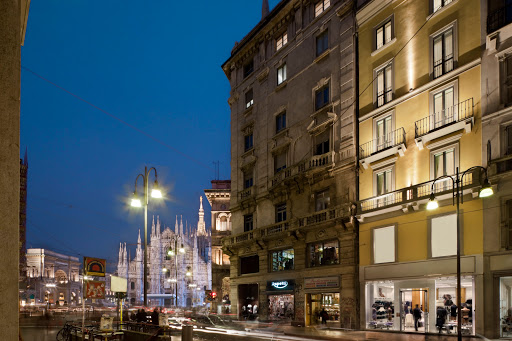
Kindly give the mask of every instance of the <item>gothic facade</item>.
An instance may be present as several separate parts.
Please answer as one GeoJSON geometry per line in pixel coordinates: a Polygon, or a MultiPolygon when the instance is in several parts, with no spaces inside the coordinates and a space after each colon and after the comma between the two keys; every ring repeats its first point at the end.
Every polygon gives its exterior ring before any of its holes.
{"type": "MultiPolygon", "coordinates": [[[[200,197],[199,219],[196,229],[186,223],[184,228],[182,217],[176,219],[174,230],[169,227],[162,227],[159,217],[153,219],[150,240],[148,244],[148,305],[166,307],[176,306],[181,307],[202,307],[205,303],[205,290],[211,289],[211,234],[207,232],[205,227],[202,197],[200,197]]],[[[143,247],[139,230],[135,257],[129,257],[126,243],[120,245],[117,272],[118,276],[127,278],[128,286],[127,296],[129,304],[136,305],[141,305],[143,301],[143,247]]]]}

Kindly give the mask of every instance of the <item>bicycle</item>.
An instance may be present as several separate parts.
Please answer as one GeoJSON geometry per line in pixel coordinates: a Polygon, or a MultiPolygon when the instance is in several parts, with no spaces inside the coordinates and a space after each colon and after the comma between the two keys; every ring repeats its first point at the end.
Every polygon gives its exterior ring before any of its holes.
{"type": "Polygon", "coordinates": [[[66,321],[62,329],[57,333],[56,338],[59,341],[70,341],[71,339],[72,324],[66,321]]]}

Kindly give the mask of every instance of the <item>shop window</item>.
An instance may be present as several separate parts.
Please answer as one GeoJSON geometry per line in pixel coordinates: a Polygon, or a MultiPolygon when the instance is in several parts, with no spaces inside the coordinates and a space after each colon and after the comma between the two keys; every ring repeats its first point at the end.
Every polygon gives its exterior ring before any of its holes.
{"type": "Polygon", "coordinates": [[[500,337],[504,338],[508,337],[512,337],[512,277],[500,277],[500,288],[499,292],[500,302],[500,333],[500,337]]]}
{"type": "Polygon", "coordinates": [[[253,186],[253,170],[252,168],[248,170],[247,170],[243,173],[244,183],[244,190],[253,186]]]}
{"type": "Polygon", "coordinates": [[[340,316],[340,294],[335,292],[331,293],[315,294],[306,294],[306,304],[310,305],[311,309],[306,312],[306,325],[318,325],[322,323],[322,317],[320,312],[325,311],[327,315],[324,315],[326,319],[327,324],[334,323],[332,325],[339,324],[340,316]]]}
{"type": "Polygon", "coordinates": [[[374,76],[375,80],[374,82],[375,104],[377,108],[389,102],[393,99],[393,77],[392,79],[393,71],[393,65],[390,61],[383,66],[379,68],[374,71],[374,76]]]}
{"type": "Polygon", "coordinates": [[[457,221],[456,214],[446,215],[432,218],[430,222],[431,244],[431,257],[439,257],[456,255],[457,249],[457,227],[456,223],[457,221]]]}
{"type": "Polygon", "coordinates": [[[252,59],[251,61],[244,65],[243,70],[244,78],[248,77],[254,70],[254,63],[252,59]]]}
{"type": "Polygon", "coordinates": [[[331,240],[333,241],[328,241],[312,243],[308,244],[307,250],[308,250],[309,263],[309,267],[313,267],[326,265],[339,264],[339,240],[331,240]]]}
{"type": "Polygon", "coordinates": [[[315,17],[316,17],[323,13],[330,5],[330,0],[321,0],[315,4],[315,17]]]}
{"type": "Polygon", "coordinates": [[[276,174],[281,171],[285,169],[286,169],[286,152],[284,152],[274,156],[274,174],[276,174]]]}
{"type": "Polygon", "coordinates": [[[328,129],[318,135],[314,138],[315,142],[315,146],[314,155],[322,155],[328,153],[330,150],[330,130],[328,129]]]}
{"type": "Polygon", "coordinates": [[[277,37],[276,42],[276,51],[279,51],[283,46],[287,44],[287,32],[285,32],[280,35],[280,36],[277,37]]]}
{"type": "MultiPolygon", "coordinates": [[[[395,286],[394,282],[388,281],[382,281],[378,282],[367,282],[365,292],[366,300],[366,325],[368,329],[373,329],[380,328],[388,330],[395,330],[394,325],[394,312],[399,313],[400,311],[399,305],[395,301],[395,286]]],[[[403,304],[405,308],[402,314],[397,315],[405,317],[402,324],[405,325],[405,318],[410,312],[408,307],[411,305],[411,301],[404,301],[403,304]]]]}
{"type": "Polygon", "coordinates": [[[284,294],[280,295],[268,295],[269,310],[268,315],[269,313],[269,319],[273,321],[282,321],[285,319],[293,320],[294,314],[294,295],[290,294],[284,294]]]}
{"type": "Polygon", "coordinates": [[[378,50],[379,49],[385,45],[391,42],[393,38],[393,17],[392,17],[388,19],[383,23],[376,28],[375,29],[375,44],[374,49],[378,50]]]}
{"type": "Polygon", "coordinates": [[[251,89],[245,93],[245,97],[246,109],[247,109],[253,105],[254,103],[253,94],[253,90],[251,89]]]}
{"type": "Polygon", "coordinates": [[[437,78],[453,70],[454,66],[453,30],[450,27],[450,29],[438,35],[433,38],[433,79],[437,78]]]}
{"type": "Polygon", "coordinates": [[[244,232],[247,232],[253,230],[253,215],[251,214],[247,214],[249,215],[244,215],[244,232]]]}
{"type": "Polygon", "coordinates": [[[240,257],[240,274],[258,273],[259,271],[259,258],[258,254],[253,256],[244,257],[240,257]]]}
{"type": "Polygon", "coordinates": [[[392,226],[387,227],[377,228],[373,230],[373,258],[374,264],[384,263],[395,262],[395,228],[396,227],[392,226]]]}
{"type": "Polygon", "coordinates": [[[287,69],[286,64],[282,64],[277,70],[277,85],[279,85],[283,83],[283,82],[287,80],[287,69]]]}
{"type": "Polygon", "coordinates": [[[286,128],[286,112],[283,112],[276,116],[276,133],[280,132],[281,131],[286,128]]]}
{"type": "Polygon", "coordinates": [[[271,253],[271,271],[275,271],[292,270],[294,269],[294,249],[288,249],[284,250],[275,251],[271,253]]]}
{"type": "Polygon", "coordinates": [[[316,39],[316,56],[319,56],[325,52],[328,48],[328,30],[324,30],[316,39]]]}
{"type": "Polygon", "coordinates": [[[329,189],[328,189],[315,193],[315,209],[316,211],[320,211],[324,210],[328,208],[330,203],[330,198],[329,189]]]}
{"type": "Polygon", "coordinates": [[[277,223],[282,222],[287,220],[286,203],[284,203],[275,206],[275,222],[277,223]]]}

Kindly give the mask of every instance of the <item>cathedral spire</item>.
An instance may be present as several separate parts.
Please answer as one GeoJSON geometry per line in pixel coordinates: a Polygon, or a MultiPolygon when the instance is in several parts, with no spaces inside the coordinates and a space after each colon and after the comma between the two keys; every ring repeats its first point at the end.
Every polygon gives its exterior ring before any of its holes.
{"type": "Polygon", "coordinates": [[[204,217],[204,211],[202,201],[202,196],[200,196],[200,203],[199,214],[199,218],[197,226],[197,234],[201,236],[207,235],[206,234],[205,224],[204,217]]]}
{"type": "Polygon", "coordinates": [[[160,237],[161,227],[159,216],[159,214],[157,217],[156,232],[157,237],[160,237]]]}
{"type": "Polygon", "coordinates": [[[139,228],[138,237],[138,246],[139,244],[138,248],[141,244],[141,241],[140,230],[139,228]]]}
{"type": "Polygon", "coordinates": [[[263,0],[262,7],[262,21],[269,13],[269,5],[268,0],[263,0]]]}
{"type": "Polygon", "coordinates": [[[180,235],[183,235],[183,223],[182,214],[180,217],[180,235]]]}
{"type": "Polygon", "coordinates": [[[155,235],[155,221],[154,216],[153,214],[152,225],[151,236],[152,240],[155,235]]]}
{"type": "Polygon", "coordinates": [[[175,234],[178,234],[179,231],[177,215],[176,216],[175,228],[174,230],[175,234]]]}

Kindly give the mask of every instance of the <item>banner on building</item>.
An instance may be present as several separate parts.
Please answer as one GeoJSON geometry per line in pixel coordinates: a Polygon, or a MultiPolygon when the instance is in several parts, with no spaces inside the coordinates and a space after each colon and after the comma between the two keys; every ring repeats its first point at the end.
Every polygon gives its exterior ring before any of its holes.
{"type": "Polygon", "coordinates": [[[113,292],[127,292],[127,280],[128,279],[115,276],[110,276],[111,280],[111,289],[109,289],[113,292]]]}
{"type": "Polygon", "coordinates": [[[334,276],[332,277],[308,278],[304,279],[304,285],[305,289],[327,288],[335,288],[339,287],[339,276],[334,276]]]}
{"type": "Polygon", "coordinates": [[[105,282],[103,281],[98,281],[86,280],[85,282],[84,280],[85,292],[85,298],[98,299],[104,299],[105,297],[105,282]]]}
{"type": "Polygon", "coordinates": [[[84,257],[84,274],[88,276],[94,276],[105,277],[106,267],[106,261],[107,260],[98,258],[84,257]]]}

